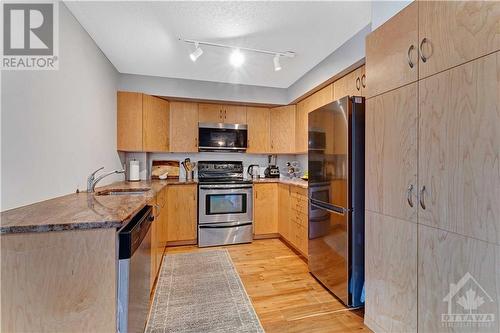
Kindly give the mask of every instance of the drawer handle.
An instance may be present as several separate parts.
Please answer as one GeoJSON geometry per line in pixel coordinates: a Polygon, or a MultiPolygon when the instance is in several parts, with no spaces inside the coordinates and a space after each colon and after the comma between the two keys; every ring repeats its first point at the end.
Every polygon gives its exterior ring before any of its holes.
{"type": "Polygon", "coordinates": [[[419,48],[420,57],[422,61],[423,62],[425,63],[426,62],[428,58],[423,54],[423,45],[428,42],[428,39],[424,37],[421,42],[419,48]]]}
{"type": "Polygon", "coordinates": [[[408,63],[410,68],[413,68],[414,66],[414,65],[411,59],[411,54],[414,49],[414,45],[412,43],[409,48],[407,54],[408,63]]]}
{"type": "Polygon", "coordinates": [[[410,207],[414,207],[414,204],[412,200],[412,192],[414,187],[413,184],[410,184],[407,190],[407,201],[410,207]]]}
{"type": "Polygon", "coordinates": [[[425,186],[426,185],[422,186],[422,188],[420,192],[420,196],[419,201],[420,199],[420,204],[421,208],[425,210],[426,209],[425,200],[424,196],[426,188],[425,186]]]}

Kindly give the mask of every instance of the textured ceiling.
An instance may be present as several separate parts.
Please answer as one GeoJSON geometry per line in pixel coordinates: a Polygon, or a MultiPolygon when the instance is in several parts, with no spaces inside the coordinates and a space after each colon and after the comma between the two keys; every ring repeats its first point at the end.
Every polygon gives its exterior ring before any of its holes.
{"type": "Polygon", "coordinates": [[[266,2],[262,1],[250,2],[124,2],[120,1],[72,2],[66,4],[120,73],[125,73],[274,87],[287,88],[371,21],[371,2],[342,1],[338,2],[266,2]],[[194,46],[178,41],[179,37],[253,48],[296,52],[296,58],[281,60],[283,69],[277,72],[273,70],[272,56],[246,52],[246,62],[241,68],[234,68],[227,62],[231,50],[203,47],[204,53],[195,64],[188,57],[194,46]]]}

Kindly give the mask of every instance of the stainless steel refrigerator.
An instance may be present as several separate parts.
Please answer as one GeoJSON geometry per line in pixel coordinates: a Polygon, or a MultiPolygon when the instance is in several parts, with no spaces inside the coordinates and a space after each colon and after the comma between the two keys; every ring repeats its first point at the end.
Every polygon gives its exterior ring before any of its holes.
{"type": "Polygon", "coordinates": [[[363,97],[345,97],[309,113],[308,124],[309,215],[309,269],[313,276],[318,280],[348,307],[358,307],[364,305],[364,171],[365,109],[363,97]]]}

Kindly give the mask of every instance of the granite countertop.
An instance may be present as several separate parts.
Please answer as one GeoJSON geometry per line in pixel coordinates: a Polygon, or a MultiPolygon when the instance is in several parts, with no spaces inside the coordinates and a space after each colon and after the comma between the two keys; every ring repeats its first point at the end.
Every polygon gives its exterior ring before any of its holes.
{"type": "MultiPolygon", "coordinates": [[[[41,232],[103,228],[119,228],[151,200],[154,196],[166,186],[188,184],[197,184],[197,180],[186,181],[188,180],[169,179],[167,180],[159,180],[132,182],[123,181],[100,187],[96,189],[96,193],[89,193],[84,192],[71,194],[13,209],[0,213],[0,234],[6,234],[32,232],[41,232]],[[149,189],[141,195],[95,195],[97,193],[108,190],[124,190],[127,189],[149,189]]],[[[282,183],[307,188],[308,182],[301,179],[277,178],[262,178],[252,182],[257,183],[282,183]]]]}
{"type": "Polygon", "coordinates": [[[13,209],[0,213],[0,234],[31,232],[41,232],[101,228],[119,228],[152,199],[165,185],[196,184],[196,181],[174,180],[161,180],[130,182],[123,181],[97,188],[96,193],[104,190],[137,189],[150,189],[141,195],[97,195],[85,192],[71,194],[13,209]]]}
{"type": "Polygon", "coordinates": [[[308,181],[298,178],[287,178],[284,177],[280,178],[260,178],[257,180],[253,180],[253,183],[280,183],[297,186],[303,188],[308,188],[308,181]]]}

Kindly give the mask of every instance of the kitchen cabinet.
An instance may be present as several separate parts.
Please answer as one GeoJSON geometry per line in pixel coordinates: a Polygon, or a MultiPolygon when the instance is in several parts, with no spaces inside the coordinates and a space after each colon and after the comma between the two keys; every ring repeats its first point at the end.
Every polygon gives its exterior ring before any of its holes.
{"type": "Polygon", "coordinates": [[[170,152],[198,152],[198,103],[172,101],[170,104],[170,133],[171,137],[170,144],[170,152]]]}
{"type": "Polygon", "coordinates": [[[417,83],[413,84],[391,91],[370,99],[366,100],[365,137],[365,208],[371,211],[415,222],[417,217],[417,201],[416,197],[417,189],[417,103],[417,83]]]}
{"type": "Polygon", "coordinates": [[[278,231],[282,239],[283,239],[291,246],[307,258],[308,252],[308,204],[307,189],[301,188],[296,186],[284,184],[278,184],[278,231]]]}
{"type": "Polygon", "coordinates": [[[334,96],[333,100],[337,100],[343,97],[348,96],[364,96],[364,92],[366,85],[365,68],[366,67],[362,66],[342,77],[333,83],[334,87],[333,92],[334,92],[334,96]]]}
{"type": "Polygon", "coordinates": [[[418,162],[419,178],[419,194],[421,202],[419,214],[419,222],[434,227],[489,242],[500,244],[500,204],[500,170],[497,159],[500,155],[500,133],[498,129],[500,122],[500,51],[419,81],[419,158],[418,162]]]}
{"type": "Polygon", "coordinates": [[[151,258],[150,286],[150,293],[153,293],[154,287],[154,283],[156,279],[157,273],[160,263],[157,256],[159,243],[158,227],[159,221],[160,210],[157,204],[158,200],[156,195],[155,198],[149,203],[153,205],[153,210],[154,218],[153,222],[150,227],[151,239],[151,246],[150,250],[151,258]]]}
{"type": "Polygon", "coordinates": [[[254,184],[253,192],[254,208],[254,235],[258,236],[267,235],[276,235],[278,232],[278,183],[263,183],[259,184],[254,184]]]}
{"type": "Polygon", "coordinates": [[[119,91],[117,94],[117,150],[124,151],[169,152],[169,102],[160,98],[140,93],[119,91]]]}
{"type": "Polygon", "coordinates": [[[157,199],[157,203],[159,210],[159,218],[157,222],[158,228],[158,236],[159,246],[165,247],[168,241],[168,216],[167,212],[168,206],[167,207],[168,188],[166,185],[162,190],[158,192],[157,199]]]}
{"type": "Polygon", "coordinates": [[[270,153],[270,109],[263,107],[247,107],[247,124],[248,128],[247,135],[248,135],[247,142],[248,146],[246,152],[249,153],[270,153]]]}
{"type": "Polygon", "coordinates": [[[247,124],[247,114],[246,106],[230,105],[215,104],[205,103],[199,103],[199,122],[206,123],[220,123],[243,124],[247,124]]]}
{"type": "MultiPolygon", "coordinates": [[[[366,41],[366,89],[365,96],[371,97],[416,81],[418,77],[418,6],[420,2],[415,1],[367,36],[366,41]]],[[[435,24],[441,24],[439,19],[435,24]]]]}
{"type": "Polygon", "coordinates": [[[278,187],[278,231],[281,236],[285,239],[290,239],[290,208],[290,185],[283,184],[279,184],[278,187]]]}
{"type": "Polygon", "coordinates": [[[496,1],[422,1],[418,3],[419,46],[421,46],[421,57],[419,65],[419,75],[421,79],[450,68],[493,52],[500,50],[500,3],[496,1]]]}
{"type": "Polygon", "coordinates": [[[197,236],[197,184],[177,184],[175,185],[170,185],[167,192],[167,213],[168,217],[167,240],[169,245],[196,244],[197,236]]]}
{"type": "Polygon", "coordinates": [[[275,154],[289,154],[295,152],[295,124],[296,118],[295,105],[290,105],[273,108],[270,111],[271,135],[271,152],[275,154]]]}

